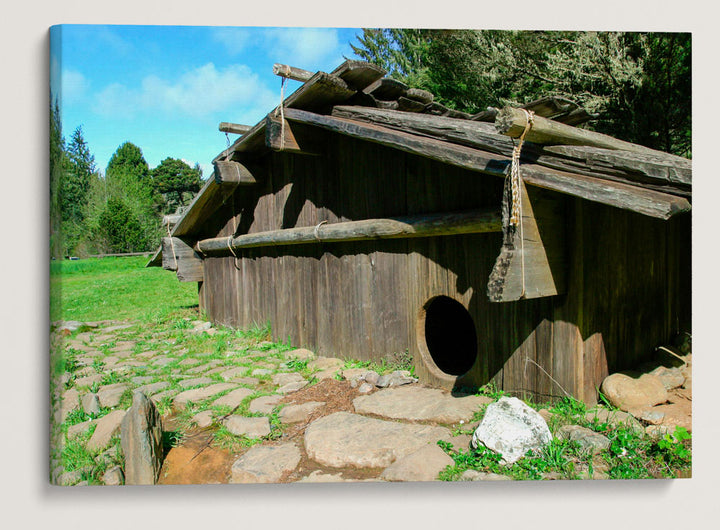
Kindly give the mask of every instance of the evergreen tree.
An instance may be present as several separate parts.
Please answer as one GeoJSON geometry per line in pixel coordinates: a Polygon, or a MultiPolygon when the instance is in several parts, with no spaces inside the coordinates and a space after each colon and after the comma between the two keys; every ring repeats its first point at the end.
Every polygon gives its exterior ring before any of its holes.
{"type": "Polygon", "coordinates": [[[198,165],[193,169],[182,160],[168,157],[163,160],[152,172],[152,180],[156,191],[162,195],[161,208],[162,213],[174,213],[179,207],[186,206],[191,201],[194,194],[199,191],[202,183],[201,176],[202,174],[198,165]]]}
{"type": "Polygon", "coordinates": [[[49,151],[50,219],[50,252],[52,257],[61,258],[63,253],[61,225],[62,215],[61,211],[62,199],[61,192],[65,160],[63,136],[58,105],[50,101],[49,112],[49,151]]]}
{"type": "Polygon", "coordinates": [[[691,44],[690,34],[606,32],[575,32],[463,30],[365,29],[353,49],[358,56],[382,66],[395,77],[411,85],[432,91],[439,102],[456,109],[474,113],[491,106],[520,105],[549,94],[566,97],[599,114],[599,119],[585,126],[633,142],[682,155],[689,155],[691,126],[690,56],[691,44]]]}

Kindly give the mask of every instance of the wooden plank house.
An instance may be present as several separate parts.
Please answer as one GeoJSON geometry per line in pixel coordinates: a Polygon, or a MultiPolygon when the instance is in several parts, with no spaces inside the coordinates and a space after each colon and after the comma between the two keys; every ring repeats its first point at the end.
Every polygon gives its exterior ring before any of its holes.
{"type": "Polygon", "coordinates": [[[180,281],[199,282],[199,304],[213,322],[242,329],[270,321],[274,339],[313,349],[320,355],[367,360],[408,352],[423,383],[449,388],[474,387],[493,381],[501,390],[544,397],[569,394],[592,403],[607,372],[631,368],[680,331],[690,331],[690,235],[691,161],[574,127],[591,117],[571,102],[549,97],[518,109],[491,109],[474,116],[450,110],[433,101],[433,95],[389,79],[378,66],[348,60],[331,73],[314,73],[275,65],[278,74],[305,82],[255,127],[221,124],[221,130],[241,133],[241,137],[214,159],[214,173],[180,219],[176,220],[151,264],[175,270],[180,281]],[[513,149],[524,135],[521,154],[513,172],[513,149]]]}

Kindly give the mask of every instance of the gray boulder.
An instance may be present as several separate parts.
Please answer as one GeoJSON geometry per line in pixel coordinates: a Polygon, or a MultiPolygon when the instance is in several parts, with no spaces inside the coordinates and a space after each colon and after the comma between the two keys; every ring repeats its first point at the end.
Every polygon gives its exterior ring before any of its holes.
{"type": "Polygon", "coordinates": [[[557,437],[560,439],[565,439],[577,442],[583,451],[593,454],[597,454],[603,450],[607,449],[610,444],[610,440],[606,437],[587,428],[576,425],[564,425],[558,430],[557,437]]]}
{"type": "Polygon", "coordinates": [[[159,476],[162,460],[162,428],[160,415],[152,402],[142,392],[135,392],[133,396],[133,403],[123,419],[121,426],[121,445],[125,459],[125,483],[129,485],[148,484],[155,484],[159,476]]]}
{"type": "Polygon", "coordinates": [[[503,397],[496,402],[488,405],[483,419],[473,435],[472,446],[476,448],[482,445],[500,454],[504,463],[513,463],[520,459],[529,451],[538,451],[551,442],[552,436],[544,419],[534,410],[517,398],[511,397],[503,397]]]}

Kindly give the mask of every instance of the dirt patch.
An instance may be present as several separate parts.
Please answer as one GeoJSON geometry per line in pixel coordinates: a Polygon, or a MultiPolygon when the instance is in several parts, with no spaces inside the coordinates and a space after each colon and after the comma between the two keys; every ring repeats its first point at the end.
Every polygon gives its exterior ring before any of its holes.
{"type": "Polygon", "coordinates": [[[184,439],[182,445],[170,449],[165,458],[161,470],[158,484],[224,484],[229,482],[232,465],[239,456],[226,450],[216,448],[211,445],[213,434],[201,433],[195,435],[189,434],[184,439]]]}

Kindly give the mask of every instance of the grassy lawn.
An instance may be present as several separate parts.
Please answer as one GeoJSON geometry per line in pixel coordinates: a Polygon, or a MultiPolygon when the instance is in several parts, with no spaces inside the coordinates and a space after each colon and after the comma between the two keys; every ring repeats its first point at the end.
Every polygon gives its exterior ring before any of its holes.
{"type": "Polygon", "coordinates": [[[117,257],[95,258],[73,261],[57,261],[51,263],[50,272],[51,306],[51,321],[61,320],[77,320],[81,321],[133,319],[143,321],[162,321],[173,316],[197,314],[197,283],[180,283],[174,273],[158,267],[145,268],[148,257],[117,257]]]}

